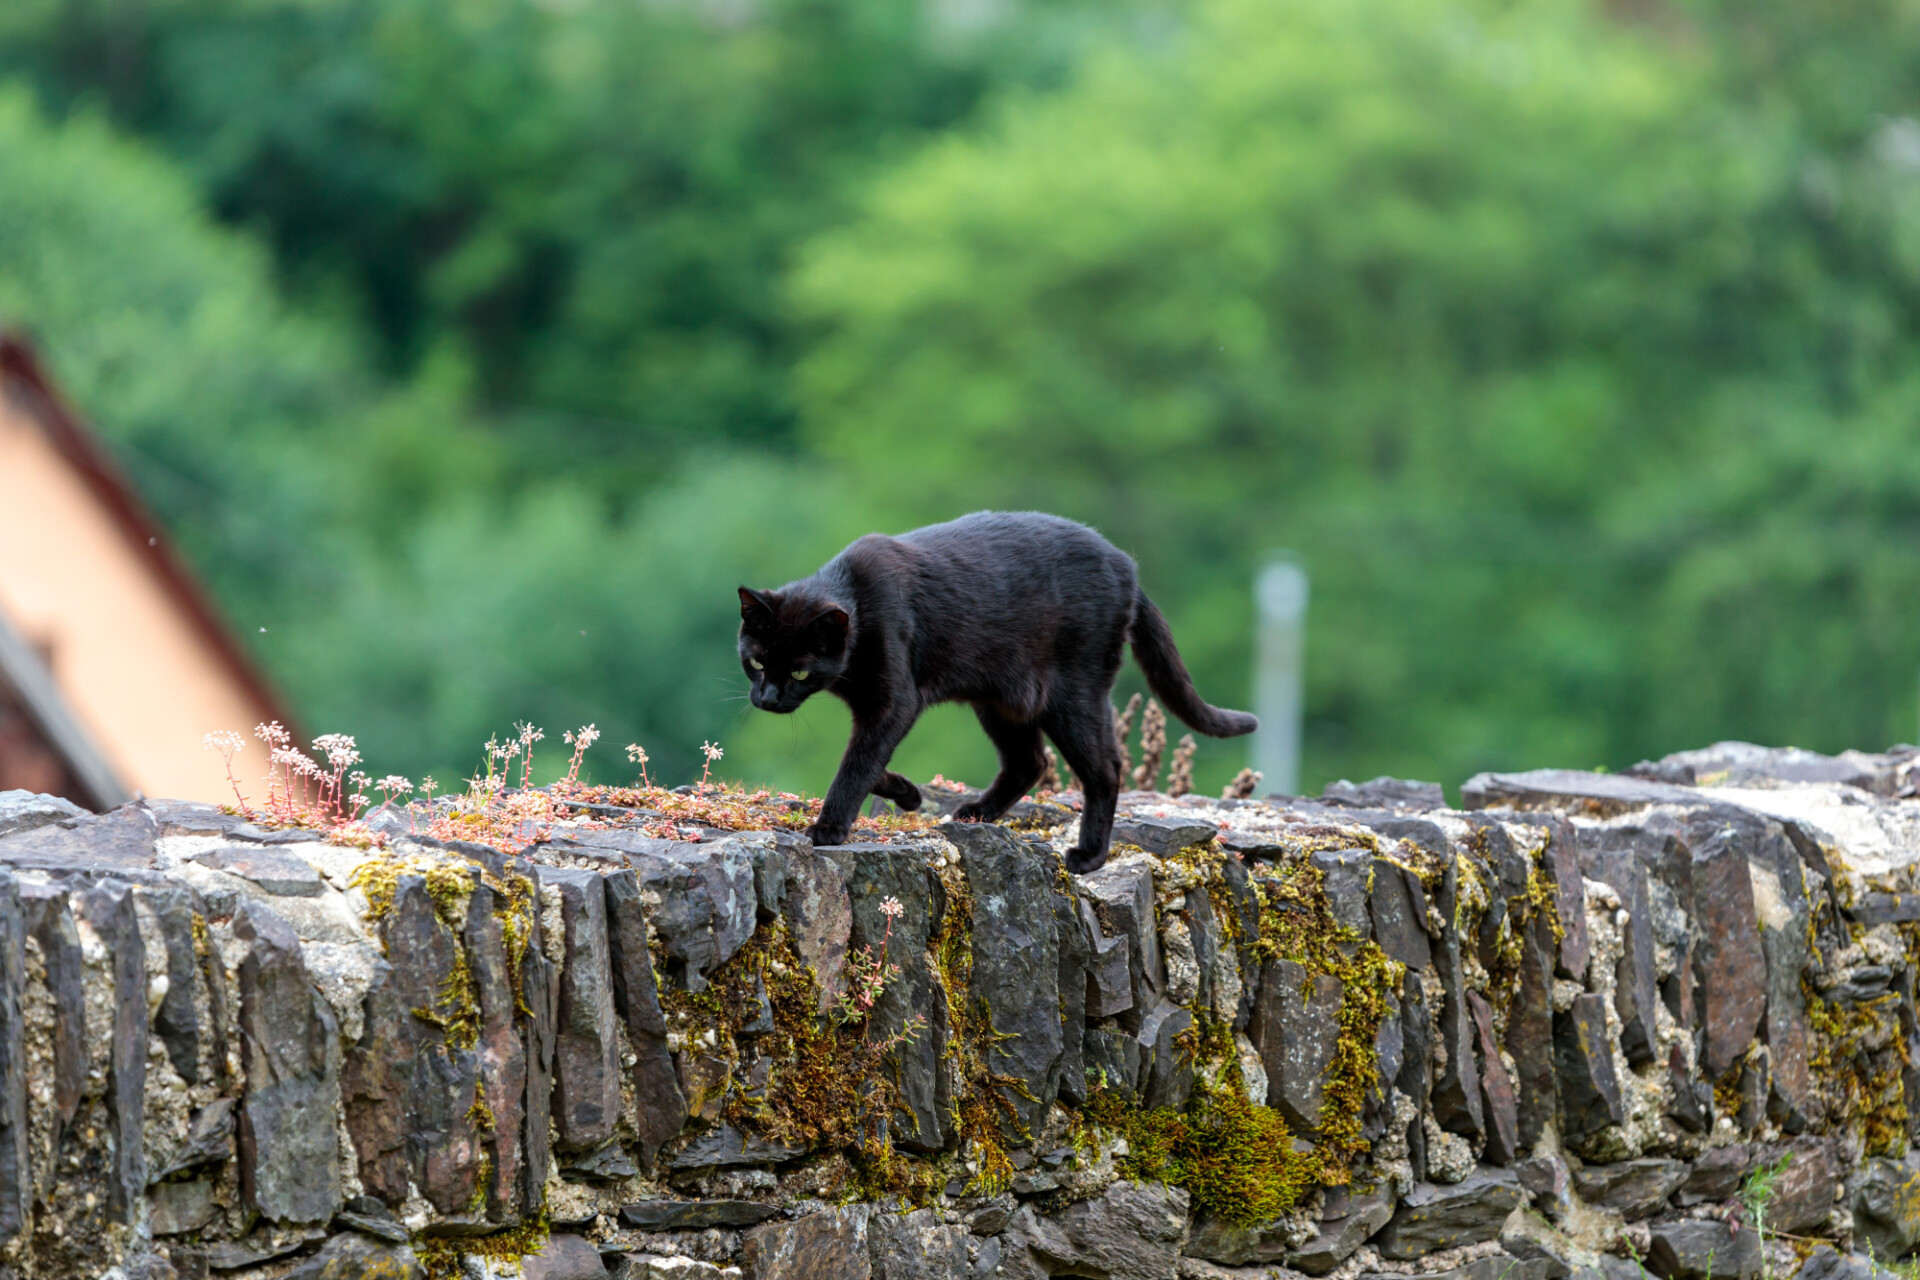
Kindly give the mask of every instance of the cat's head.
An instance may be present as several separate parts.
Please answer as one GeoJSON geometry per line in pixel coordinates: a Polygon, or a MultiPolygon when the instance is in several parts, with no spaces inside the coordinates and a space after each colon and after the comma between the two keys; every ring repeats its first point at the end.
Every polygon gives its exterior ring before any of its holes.
{"type": "Polygon", "coordinates": [[[740,660],[752,682],[751,701],[755,707],[778,713],[791,713],[809,696],[832,683],[846,668],[850,620],[846,610],[830,600],[773,591],[758,591],[739,587],[742,620],[738,642],[740,660]]]}

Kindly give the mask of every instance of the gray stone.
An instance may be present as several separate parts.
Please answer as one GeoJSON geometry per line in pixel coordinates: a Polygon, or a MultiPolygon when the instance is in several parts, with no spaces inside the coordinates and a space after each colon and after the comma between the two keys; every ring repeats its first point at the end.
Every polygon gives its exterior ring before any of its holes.
{"type": "Polygon", "coordinates": [[[1920,921],[1920,893],[1904,893],[1868,892],[1857,896],[1848,914],[1857,922],[1870,928],[1883,923],[1904,923],[1920,921]]]}
{"type": "Polygon", "coordinates": [[[1712,1097],[1708,1082],[1696,1078],[1695,1073],[1689,1069],[1684,1051],[1678,1043],[1669,1049],[1667,1090],[1668,1102],[1666,1112],[1681,1128],[1691,1133],[1704,1133],[1710,1124],[1712,1097]]]}
{"type": "Polygon", "coordinates": [[[754,932],[759,904],[752,844],[736,840],[696,843],[650,839],[625,830],[581,834],[579,840],[591,839],[595,847],[624,851],[644,890],[659,895],[660,905],[648,920],[661,942],[669,981],[696,992],[704,990],[707,976],[733,956],[754,932]]]}
{"type": "Polygon", "coordinates": [[[1720,1079],[1751,1044],[1766,1009],[1767,973],[1747,856],[1731,833],[1722,831],[1695,849],[1692,861],[1694,919],[1700,930],[1695,962],[1705,1040],[1704,1069],[1709,1079],[1720,1079]]]}
{"type": "Polygon", "coordinates": [[[1356,848],[1343,850],[1317,850],[1310,855],[1311,865],[1322,873],[1322,886],[1332,918],[1364,940],[1372,934],[1372,925],[1368,905],[1373,858],[1367,850],[1356,848]]]}
{"type": "Polygon", "coordinates": [[[1404,1199],[1389,1222],[1374,1239],[1374,1246],[1384,1258],[1404,1259],[1497,1238],[1509,1214],[1527,1198],[1517,1179],[1512,1173],[1482,1170],[1449,1187],[1428,1183],[1417,1185],[1404,1199]]]}
{"type": "Polygon", "coordinates": [[[1759,1274],[1763,1257],[1759,1233],[1718,1220],[1691,1220],[1653,1224],[1650,1230],[1651,1240],[1645,1264],[1652,1273],[1668,1280],[1737,1280],[1759,1274]]]}
{"type": "Polygon", "coordinates": [[[638,1175],[640,1171],[619,1141],[614,1140],[589,1153],[564,1158],[564,1167],[569,1174],[592,1181],[624,1181],[638,1175]]]}
{"type": "Polygon", "coordinates": [[[0,1244],[20,1233],[27,1224],[33,1198],[28,1146],[29,1132],[27,1065],[22,999],[25,990],[27,921],[17,881],[12,875],[0,871],[0,1244]]]}
{"type": "MultiPolygon", "coordinates": [[[[925,1024],[889,1058],[902,1105],[889,1120],[894,1144],[913,1152],[932,1152],[944,1146],[949,1112],[946,1048],[948,1034],[946,993],[927,957],[945,910],[945,889],[928,867],[929,847],[914,845],[853,844],[834,847],[828,854],[844,874],[852,912],[851,947],[871,947],[877,956],[885,939],[887,960],[900,968],[869,1014],[868,1035],[885,1040],[901,1032],[916,1018],[925,1024]],[[891,897],[901,904],[901,915],[890,919],[881,909],[891,897]]],[[[1057,1002],[1048,1009],[1057,1014],[1057,1002]]]]}
{"type": "Polygon", "coordinates": [[[409,1247],[380,1240],[355,1232],[344,1232],[330,1238],[316,1255],[285,1275],[284,1280],[425,1280],[426,1272],[409,1247]]]}
{"type": "Polygon", "coordinates": [[[1324,803],[1358,808],[1419,811],[1444,809],[1448,807],[1441,784],[1381,776],[1357,785],[1344,779],[1329,784],[1324,788],[1321,798],[1324,803]]]}
{"type": "MultiPolygon", "coordinates": [[[[1422,1273],[1419,1280],[1556,1280],[1568,1273],[1551,1259],[1539,1258],[1523,1260],[1502,1254],[1478,1258],[1450,1270],[1434,1273],[1422,1273]]],[[[1386,1273],[1361,1273],[1360,1280],[1404,1280],[1404,1277],[1391,1277],[1386,1273]]]]}
{"type": "MultiPolygon", "coordinates": [[[[1194,1221],[1182,1251],[1185,1256],[1200,1258],[1227,1266],[1246,1266],[1252,1264],[1276,1264],[1285,1260],[1289,1252],[1287,1225],[1284,1221],[1248,1226],[1239,1225],[1203,1212],[1194,1221]]],[[[1338,1228],[1338,1222],[1323,1225],[1338,1228]]]]}
{"type": "Polygon", "coordinates": [[[1650,1157],[1608,1163],[1587,1165],[1570,1170],[1573,1187],[1586,1202],[1618,1211],[1629,1220],[1647,1217],[1659,1211],[1688,1178],[1692,1168],[1683,1161],[1650,1157]]]}
{"type": "Polygon", "coordinates": [[[405,1225],[395,1218],[382,1202],[370,1196],[358,1196],[349,1200],[345,1208],[335,1215],[334,1223],[394,1244],[408,1244],[412,1235],[405,1225]]]}
{"type": "Polygon", "coordinates": [[[1426,894],[1419,877],[1407,868],[1386,858],[1375,857],[1372,866],[1372,884],[1369,902],[1374,939],[1386,954],[1417,972],[1431,963],[1431,943],[1426,931],[1426,894]]]}
{"type": "Polygon", "coordinates": [[[212,1220],[216,1211],[213,1195],[213,1183],[204,1179],[158,1183],[147,1190],[151,1229],[155,1235],[173,1235],[198,1230],[212,1220]]]}
{"type": "MultiPolygon", "coordinates": [[[[634,1060],[629,1073],[643,1163],[651,1164],[659,1149],[681,1131],[689,1111],[666,1040],[667,1028],[659,1000],[648,943],[648,931],[637,879],[628,870],[604,877],[608,923],[609,959],[616,1010],[623,1021],[634,1060]]],[[[781,882],[784,899],[784,869],[781,882]]]]}
{"type": "Polygon", "coordinates": [[[180,1173],[206,1165],[216,1165],[232,1158],[235,1121],[236,1098],[218,1098],[192,1114],[185,1143],[154,1177],[170,1178],[180,1173]]]}
{"type": "Polygon", "coordinates": [[[200,957],[196,953],[194,917],[205,919],[204,905],[192,889],[181,886],[140,886],[136,891],[137,904],[151,912],[164,944],[164,970],[168,979],[167,991],[153,1014],[153,1030],[166,1046],[174,1070],[190,1085],[209,1080],[218,1073],[218,1061],[209,1050],[220,1039],[217,1026],[201,1027],[196,997],[207,984],[200,957]]]}
{"type": "Polygon", "coordinates": [[[1550,1123],[1556,1123],[1560,1104],[1553,1043],[1552,975],[1554,947],[1551,922],[1541,913],[1519,939],[1520,967],[1518,990],[1508,1009],[1505,1045],[1514,1062],[1519,1144],[1522,1149],[1533,1149],[1550,1123]]]}
{"type": "Polygon", "coordinates": [[[1557,972],[1578,981],[1585,981],[1591,950],[1586,920],[1585,899],[1578,838],[1572,824],[1559,814],[1516,814],[1516,822],[1543,828],[1547,836],[1546,846],[1540,856],[1541,867],[1553,888],[1556,913],[1562,927],[1555,952],[1557,972]]]}
{"type": "Polygon", "coordinates": [[[1091,1028],[1084,1033],[1083,1044],[1089,1087],[1113,1089],[1136,1095],[1140,1087],[1141,1049],[1137,1038],[1124,1033],[1091,1028]]]}
{"type": "Polygon", "coordinates": [[[143,1134],[150,1023],[145,951],[131,886],[114,880],[98,880],[74,895],[79,915],[92,930],[109,957],[114,981],[109,1065],[112,1164],[106,1187],[108,1211],[121,1221],[133,1222],[148,1176],[143,1134]]]}
{"type": "MultiPolygon", "coordinates": [[[[503,916],[515,906],[489,883],[476,884],[461,932],[461,942],[467,961],[476,1025],[473,1052],[477,1071],[475,1102],[484,1102],[491,1124],[475,1125],[482,1152],[480,1171],[490,1217],[500,1222],[516,1221],[529,1202],[523,1191],[527,1173],[526,1104],[530,1075],[525,1030],[520,1019],[519,978],[513,971],[503,916]]],[[[530,896],[534,882],[516,871],[505,873],[522,879],[530,896]]],[[[530,903],[520,910],[530,917],[535,907],[530,903]]]]}
{"type": "Polygon", "coordinates": [[[1140,815],[1116,817],[1111,840],[1116,845],[1132,845],[1163,858],[1192,846],[1205,844],[1220,834],[1219,829],[1211,823],[1190,819],[1140,815]]]}
{"type": "Polygon", "coordinates": [[[0,837],[0,863],[18,870],[40,870],[56,872],[131,872],[155,870],[154,844],[159,824],[143,806],[134,803],[98,816],[86,815],[0,837]]]}
{"type": "Polygon", "coordinates": [[[253,882],[267,893],[285,896],[310,897],[320,896],[324,886],[319,874],[307,861],[281,847],[250,845],[228,845],[200,855],[194,861],[253,882]]]}
{"type": "Polygon", "coordinates": [[[1214,906],[1222,915],[1233,919],[1239,942],[1235,947],[1242,990],[1241,1000],[1233,1020],[1233,1030],[1245,1031],[1249,1023],[1257,990],[1261,961],[1255,945],[1260,933],[1261,903],[1246,868],[1238,857],[1222,860],[1218,867],[1220,893],[1215,896],[1214,906]]]}
{"type": "Polygon", "coordinates": [[[1603,996],[1587,993],[1575,997],[1571,1010],[1556,1016],[1554,1042],[1566,1142],[1577,1147],[1624,1120],[1624,1109],[1609,1044],[1603,996]]]}
{"type": "Polygon", "coordinates": [[[970,1232],[977,1236],[991,1236],[999,1234],[1006,1226],[1019,1206],[1019,1202],[1011,1195],[1003,1194],[992,1198],[984,1205],[967,1213],[966,1220],[970,1232]]]}
{"type": "Polygon", "coordinates": [[[1507,806],[1519,810],[1559,809],[1601,817],[1610,817],[1661,804],[1697,805],[1702,801],[1700,793],[1689,788],[1633,778],[1628,776],[1561,769],[1542,769],[1515,773],[1481,773],[1471,778],[1461,787],[1462,809],[1473,810],[1507,806]]]}
{"type": "Polygon", "coordinates": [[[780,1210],[778,1205],[741,1200],[646,1200],[622,1206],[620,1220],[627,1226],[646,1231],[701,1230],[714,1227],[744,1227],[756,1225],[778,1215],[780,1210]]]}
{"type": "Polygon", "coordinates": [[[1821,1139],[1804,1139],[1793,1144],[1785,1154],[1785,1165],[1774,1180],[1772,1197],[1767,1208],[1766,1226],[1771,1230],[1798,1235],[1811,1235],[1823,1232],[1833,1211],[1840,1182],[1829,1143],[1821,1139]]]}
{"type": "Polygon", "coordinates": [[[545,910],[532,912],[529,940],[522,956],[519,978],[521,998],[526,1010],[524,1021],[527,1078],[524,1124],[524,1177],[521,1190],[522,1204],[539,1204],[552,1169],[552,1102],[558,1027],[559,967],[547,958],[545,910]]]}
{"type": "Polygon", "coordinates": [[[1544,1263],[1550,1280],[1562,1280],[1571,1272],[1576,1249],[1571,1240],[1536,1213],[1523,1211],[1510,1216],[1500,1235],[1501,1248],[1509,1255],[1524,1262],[1544,1263]]]}
{"type": "Polygon", "coordinates": [[[745,1134],[733,1126],[723,1124],[696,1137],[671,1157],[671,1167],[676,1170],[734,1166],[772,1165],[787,1162],[805,1154],[805,1148],[780,1143],[745,1134]]]}
{"type": "Polygon", "coordinates": [[[842,978],[852,925],[852,914],[844,877],[838,865],[809,846],[789,849],[785,858],[786,890],[781,909],[797,955],[813,971],[820,990],[820,1011],[825,1013],[842,987],[842,978]]]}
{"type": "Polygon", "coordinates": [[[753,864],[757,917],[762,924],[779,918],[785,898],[787,886],[786,864],[789,851],[811,853],[811,842],[806,837],[782,831],[767,834],[772,838],[761,841],[745,841],[753,864]]]}
{"type": "Polygon", "coordinates": [[[744,1233],[741,1252],[748,1277],[759,1280],[874,1280],[869,1241],[870,1208],[862,1204],[821,1211],[791,1221],[765,1223],[744,1233]]]}
{"type": "Polygon", "coordinates": [[[1620,1044],[1630,1064],[1637,1067],[1654,1060],[1657,1047],[1655,1005],[1659,998],[1654,958],[1654,938],[1647,869],[1630,849],[1608,849],[1591,859],[1594,878],[1614,889],[1627,915],[1621,956],[1616,966],[1614,1003],[1621,1025],[1620,1044]]]}
{"type": "Polygon", "coordinates": [[[1467,991],[1467,1002],[1473,1021],[1481,1065],[1481,1082],[1486,1135],[1485,1159],[1490,1164],[1503,1167],[1513,1162],[1519,1151],[1517,1098],[1500,1055],[1490,1009],[1477,991],[1467,991]]]}
{"type": "Polygon", "coordinates": [[[1743,1143],[1709,1149],[1701,1153],[1694,1159],[1689,1173],[1676,1194],[1677,1203],[1684,1207],[1707,1202],[1721,1202],[1734,1198],[1753,1163],[1752,1149],[1743,1143]]]}
{"type": "MultiPolygon", "coordinates": [[[[554,1114],[558,1144],[562,1150],[583,1151],[597,1148],[612,1138],[621,1112],[621,1071],[607,915],[607,900],[600,875],[592,871],[539,868],[541,893],[558,890],[566,959],[561,964],[555,1061],[554,1114]]],[[[742,861],[747,868],[746,888],[751,893],[751,863],[742,861]]],[[[698,896],[693,890],[680,886],[691,897],[698,896]]]]}
{"type": "Polygon", "coordinates": [[[597,1248],[589,1241],[578,1235],[557,1232],[549,1235],[538,1250],[520,1259],[521,1274],[524,1280],[604,1280],[607,1273],[597,1248]]]}
{"type": "Polygon", "coordinates": [[[1324,1103],[1326,1077],[1338,1050],[1338,1016],[1343,1000],[1343,988],[1333,976],[1310,972],[1294,961],[1274,958],[1265,964],[1249,1036],[1268,1073],[1268,1105],[1278,1110],[1297,1133],[1309,1137],[1318,1135],[1324,1103]]]}
{"type": "MultiPolygon", "coordinates": [[[[1815,1087],[1810,1060],[1810,1037],[1803,980],[1811,961],[1809,942],[1810,905],[1803,895],[1795,893],[1782,920],[1762,921],[1760,939],[1766,965],[1766,1008],[1764,1024],[1768,1049],[1768,1114],[1788,1132],[1799,1132],[1825,1118],[1825,1107],[1815,1087]]],[[[1755,875],[1773,875],[1768,869],[1755,867],[1755,875]]],[[[1797,891],[1799,876],[1792,877],[1797,891]]]]}
{"type": "Polygon", "coordinates": [[[1521,1185],[1538,1207],[1551,1213],[1563,1211],[1568,1204],[1571,1185],[1570,1170],[1564,1161],[1555,1155],[1540,1155],[1516,1162],[1513,1169],[1521,1185]]]}
{"type": "Polygon", "coordinates": [[[1394,1201],[1390,1188],[1382,1187],[1350,1197],[1345,1215],[1321,1221],[1315,1235],[1285,1254],[1286,1266],[1308,1275],[1324,1275],[1342,1264],[1391,1219],[1394,1209],[1394,1201]]]}
{"type": "Polygon", "coordinates": [[[1175,921],[1185,925],[1197,972],[1196,994],[1188,1003],[1193,1008],[1205,1011],[1215,1009],[1215,986],[1222,980],[1221,965],[1222,927],[1214,912],[1211,896],[1205,887],[1197,886],[1185,892],[1181,907],[1175,915],[1175,921]]]}
{"type": "MultiPolygon", "coordinates": [[[[1434,965],[1443,993],[1437,1016],[1438,1041],[1445,1051],[1436,1070],[1430,1102],[1433,1118],[1444,1129],[1477,1142],[1484,1134],[1483,1092],[1474,1047],[1477,1038],[1465,1000],[1466,986],[1462,943],[1457,930],[1448,930],[1434,951],[1434,965]]],[[[1443,920],[1457,917],[1459,864],[1449,862],[1442,882],[1439,907],[1443,920]]]]}
{"type": "Polygon", "coordinates": [[[1796,1280],[1901,1280],[1902,1273],[1879,1265],[1872,1257],[1859,1254],[1840,1254],[1831,1245],[1821,1244],[1812,1249],[1796,1275],[1796,1280]]]}
{"type": "Polygon", "coordinates": [[[1898,1162],[1883,1158],[1868,1158],[1856,1174],[1851,1198],[1853,1223],[1857,1243],[1865,1243],[1876,1258],[1901,1259],[1920,1242],[1920,1161],[1910,1154],[1906,1161],[1898,1162]]]}
{"type": "Polygon", "coordinates": [[[939,1214],[930,1209],[901,1214],[874,1214],[869,1220],[870,1259],[875,1280],[968,1280],[968,1228],[943,1223],[939,1214]]]}
{"type": "MultiPolygon", "coordinates": [[[[1132,1002],[1125,1010],[1116,1010],[1124,1029],[1138,1033],[1142,1019],[1159,1005],[1167,983],[1159,942],[1151,868],[1143,856],[1113,856],[1104,867],[1077,880],[1098,919],[1100,936],[1126,938],[1132,1002]]],[[[1110,1016],[1094,1012],[1096,1003],[1090,989],[1088,1017],[1110,1016]]]]}
{"type": "Polygon", "coordinates": [[[1092,908],[1084,899],[1077,904],[1090,943],[1085,1000],[1085,1017],[1095,1020],[1116,1016],[1133,1008],[1132,941],[1124,934],[1109,936],[1103,932],[1092,908]]]}
{"type": "Polygon", "coordinates": [[[995,1109],[1009,1138],[1036,1132],[1054,1100],[1058,1066],[1063,1054],[1059,960],[1053,884],[1058,864],[998,825],[952,824],[946,835],[959,851],[970,891],[972,963],[967,996],[972,1009],[985,1012],[990,1034],[985,1056],[988,1072],[1024,1082],[1020,1089],[1000,1089],[995,1109]]]}
{"type": "Polygon", "coordinates": [[[71,820],[88,817],[88,811],[60,797],[15,789],[0,791],[0,838],[71,820]]]}
{"type": "Polygon", "coordinates": [[[1186,1229],[1188,1198],[1186,1191],[1154,1184],[1115,1182],[1098,1198],[1080,1202],[1053,1214],[1041,1215],[1030,1205],[1022,1208],[1001,1238],[1010,1256],[1025,1255],[1025,1269],[1013,1269],[1012,1275],[1095,1275],[1110,1280],[1166,1280],[1174,1275],[1186,1229]]]}
{"type": "Polygon", "coordinates": [[[245,949],[239,968],[241,1060],[247,1090],[239,1112],[241,1195],[251,1208],[270,1220],[295,1223],[326,1222],[341,1205],[340,1156],[336,1117],[339,1095],[338,1026],[330,1005],[311,982],[297,937],[281,917],[255,901],[238,906],[231,928],[245,949]]]}
{"type": "Polygon", "coordinates": [[[443,1214],[459,1214],[474,1201],[483,1160],[482,1134],[472,1115],[482,1087],[478,1053],[457,1044],[450,1025],[471,1026],[478,1039],[478,1010],[468,1007],[472,991],[460,978],[470,976],[463,939],[441,915],[423,876],[405,875],[396,879],[391,906],[379,922],[387,959],[378,964],[364,1004],[362,1038],[347,1051],[341,1078],[348,1131],[354,1140],[363,1186],[397,1210],[415,1188],[443,1214]]]}
{"type": "Polygon", "coordinates": [[[1651,1273],[1633,1259],[1602,1254],[1597,1268],[1577,1269],[1573,1273],[1577,1280],[1587,1273],[1583,1280],[1649,1280],[1651,1273]]]}
{"type": "Polygon", "coordinates": [[[232,1271],[293,1254],[313,1243],[327,1238],[328,1233],[324,1227],[269,1228],[260,1226],[241,1239],[217,1241],[207,1246],[205,1252],[205,1265],[215,1271],[232,1271]]]}
{"type": "Polygon", "coordinates": [[[1139,1037],[1142,1069],[1141,1102],[1147,1108],[1183,1108],[1191,1094],[1194,1076],[1191,1055],[1178,1044],[1178,1037],[1193,1027],[1194,1017],[1187,1009],[1164,1001],[1143,1023],[1139,1037]]]}
{"type": "Polygon", "coordinates": [[[1087,1023],[1087,1002],[1092,944],[1078,901],[1055,880],[1050,894],[1058,953],[1057,976],[1059,999],[1059,1020],[1062,1049],[1048,1089],[1062,1100],[1075,1107],[1086,1102],[1086,1064],[1084,1034],[1087,1023]]]}

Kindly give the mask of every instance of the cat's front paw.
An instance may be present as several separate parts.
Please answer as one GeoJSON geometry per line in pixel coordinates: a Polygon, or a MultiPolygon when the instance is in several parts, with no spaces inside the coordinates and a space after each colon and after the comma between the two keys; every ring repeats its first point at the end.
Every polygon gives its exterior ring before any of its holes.
{"type": "Polygon", "coordinates": [[[973,823],[992,820],[986,809],[977,803],[971,802],[957,808],[952,815],[952,820],[956,822],[973,823]]]}
{"type": "Polygon", "coordinates": [[[815,847],[842,845],[846,843],[850,828],[843,824],[831,824],[816,822],[808,827],[805,833],[815,847]]]}
{"type": "Polygon", "coordinates": [[[1065,860],[1067,868],[1072,874],[1083,875],[1099,870],[1107,861],[1109,851],[1105,849],[1092,853],[1076,848],[1067,852],[1065,860]]]}

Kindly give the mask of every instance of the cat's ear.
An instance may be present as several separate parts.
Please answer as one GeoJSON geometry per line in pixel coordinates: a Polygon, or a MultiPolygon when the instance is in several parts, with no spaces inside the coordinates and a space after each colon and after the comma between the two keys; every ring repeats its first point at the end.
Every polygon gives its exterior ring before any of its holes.
{"type": "Polygon", "coordinates": [[[743,624],[751,629],[767,627],[774,622],[774,614],[771,604],[764,595],[742,585],[738,589],[743,624]]]}
{"type": "Polygon", "coordinates": [[[814,617],[810,624],[811,642],[808,647],[813,651],[827,657],[836,657],[844,651],[848,636],[850,621],[846,611],[836,606],[829,606],[814,617]]]}

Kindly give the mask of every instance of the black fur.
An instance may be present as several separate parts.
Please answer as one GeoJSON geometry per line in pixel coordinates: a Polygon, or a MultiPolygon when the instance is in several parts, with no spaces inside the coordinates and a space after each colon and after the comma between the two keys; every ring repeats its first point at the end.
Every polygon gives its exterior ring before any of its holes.
{"type": "Polygon", "coordinates": [[[852,738],[810,835],[816,845],[841,844],[869,792],[914,810],[922,800],[916,785],[885,767],[924,708],[945,701],[968,701],[1000,754],[1001,770],[984,795],[955,814],[960,820],[996,820],[1038,781],[1045,767],[1041,734],[1052,739],[1085,790],[1081,832],[1067,865],[1082,874],[1105,863],[1122,772],[1109,696],[1128,640],[1150,686],[1169,711],[1198,731],[1213,736],[1245,735],[1258,725],[1253,715],[1213,707],[1198,696],[1162,615],[1139,589],[1134,561],[1087,526],[1045,514],[982,512],[894,537],[875,534],[860,538],[812,576],[768,592],[741,587],[740,657],[752,681],[754,706],[785,714],[822,689],[841,697],[853,712],[852,738]]]}

